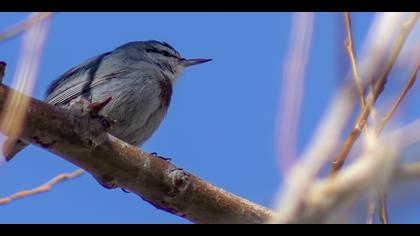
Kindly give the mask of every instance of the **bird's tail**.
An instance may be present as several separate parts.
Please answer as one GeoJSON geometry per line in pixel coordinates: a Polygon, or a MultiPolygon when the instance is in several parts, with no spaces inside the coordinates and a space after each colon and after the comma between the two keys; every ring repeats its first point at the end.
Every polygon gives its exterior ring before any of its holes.
{"type": "Polygon", "coordinates": [[[3,156],[5,157],[6,161],[10,161],[16,154],[25,148],[28,144],[18,139],[19,140],[8,138],[5,142],[3,146],[3,156]]]}

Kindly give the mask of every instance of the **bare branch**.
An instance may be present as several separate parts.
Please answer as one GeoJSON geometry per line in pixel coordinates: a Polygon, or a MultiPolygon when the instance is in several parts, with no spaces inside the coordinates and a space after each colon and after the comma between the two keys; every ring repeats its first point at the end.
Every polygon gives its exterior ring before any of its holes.
{"type": "Polygon", "coordinates": [[[417,74],[420,67],[420,61],[419,61],[416,66],[415,68],[410,75],[410,76],[403,89],[400,93],[397,99],[392,106],[389,112],[382,118],[379,130],[380,133],[397,109],[408,92],[411,89],[415,82],[417,78],[417,74]]]}
{"type": "MultiPolygon", "coordinates": [[[[420,142],[420,119],[415,121],[385,135],[381,138],[371,130],[366,136],[367,141],[363,151],[358,158],[347,167],[335,175],[330,176],[322,180],[308,179],[307,175],[312,175],[314,171],[314,165],[301,166],[305,163],[299,163],[298,167],[293,170],[293,174],[294,185],[289,187],[287,192],[283,193],[282,199],[287,200],[283,202],[282,211],[275,213],[274,217],[270,219],[269,223],[335,223],[340,222],[342,216],[355,201],[364,193],[368,193],[373,189],[379,186],[386,186],[389,181],[404,180],[415,178],[420,178],[420,162],[409,164],[397,164],[397,158],[403,149],[420,142]]],[[[316,159],[324,159],[322,155],[316,159]]]]}
{"type": "Polygon", "coordinates": [[[399,165],[394,174],[394,175],[393,179],[396,181],[404,181],[409,180],[416,179],[420,178],[420,163],[418,160],[417,162],[409,163],[404,163],[399,165]]]}
{"type": "Polygon", "coordinates": [[[381,143],[371,131],[368,137],[370,143],[360,157],[345,169],[333,176],[330,176],[322,180],[317,181],[310,185],[298,204],[300,207],[298,211],[294,211],[289,214],[276,213],[278,214],[276,223],[338,223],[343,214],[361,195],[377,185],[382,185],[387,182],[393,172],[394,165],[398,152],[398,142],[390,142],[389,138],[386,143],[381,143]]]}
{"type": "Polygon", "coordinates": [[[348,12],[343,12],[344,16],[346,29],[346,36],[345,45],[348,53],[352,68],[353,74],[357,88],[359,93],[359,98],[361,107],[362,109],[365,105],[364,92],[364,86],[357,68],[356,61],[354,54],[351,25],[350,17],[348,12]]]}
{"type": "MultiPolygon", "coordinates": [[[[25,94],[32,94],[36,78],[42,52],[49,26],[49,21],[43,21],[35,20],[30,24],[33,26],[26,31],[24,35],[17,67],[12,83],[12,87],[25,94]]],[[[1,110],[0,119],[0,130],[6,130],[10,137],[3,145],[3,149],[8,153],[12,151],[17,137],[21,131],[22,123],[25,119],[24,112],[30,101],[24,97],[14,92],[14,96],[8,97],[3,110],[1,110]],[[21,109],[16,109],[17,106],[21,109]]]]}
{"type": "Polygon", "coordinates": [[[384,224],[388,224],[389,222],[388,216],[387,199],[387,191],[384,189],[380,189],[378,193],[379,199],[379,217],[382,223],[384,224]]]}
{"type": "Polygon", "coordinates": [[[402,27],[401,32],[395,45],[393,48],[391,53],[386,62],[384,69],[375,84],[373,89],[370,93],[367,100],[366,106],[362,110],[353,126],[353,127],[346,139],[339,153],[336,158],[333,162],[329,174],[332,175],[339,171],[343,165],[347,156],[351,149],[353,145],[359,136],[365,124],[371,109],[379,96],[382,92],[387,81],[388,75],[398,56],[400,51],[413,27],[417,21],[420,13],[415,13],[413,17],[406,23],[402,27]]]}
{"type": "Polygon", "coordinates": [[[376,205],[376,195],[372,195],[368,197],[367,216],[367,224],[373,224],[376,211],[377,206],[376,205]]]}
{"type": "MultiPolygon", "coordinates": [[[[81,121],[74,113],[68,112],[35,99],[31,98],[29,107],[25,110],[26,120],[23,130],[19,138],[44,148],[71,162],[90,173],[100,182],[106,186],[117,186],[136,194],[159,209],[172,213],[198,223],[261,223],[272,215],[270,210],[211,185],[165,160],[144,152],[106,133],[100,132],[91,132],[87,135],[77,124],[81,121]]],[[[0,85],[0,110],[4,108],[6,96],[19,92],[0,85]]],[[[103,126],[100,120],[85,117],[88,127],[103,126]]]]}
{"type": "Polygon", "coordinates": [[[80,169],[70,173],[66,173],[58,175],[46,183],[36,188],[30,190],[26,190],[18,192],[10,196],[4,198],[0,198],[0,205],[9,203],[10,202],[14,200],[30,196],[48,191],[53,187],[53,185],[57,184],[65,180],[72,179],[81,176],[84,172],[84,171],[80,169]]]}
{"type": "Polygon", "coordinates": [[[26,19],[22,22],[9,28],[2,32],[0,32],[0,41],[10,38],[19,33],[27,29],[33,25],[41,22],[51,17],[54,13],[52,12],[39,12],[41,13],[36,13],[32,14],[26,19]]]}
{"type": "Polygon", "coordinates": [[[284,70],[281,88],[280,106],[278,110],[277,139],[277,148],[280,166],[282,170],[282,174],[286,172],[291,164],[297,158],[296,145],[296,137],[300,116],[301,104],[303,99],[305,71],[309,55],[310,47],[312,37],[314,13],[295,13],[293,19],[292,32],[290,33],[289,48],[284,65],[284,70]]]}
{"type": "Polygon", "coordinates": [[[354,100],[357,96],[357,91],[351,83],[350,86],[346,86],[339,91],[333,99],[327,112],[324,116],[321,123],[318,127],[307,148],[298,162],[292,167],[284,181],[283,189],[278,193],[277,208],[277,213],[269,221],[269,223],[288,222],[286,218],[295,216],[302,210],[301,205],[308,193],[308,189],[312,186],[323,166],[330,160],[334,150],[338,146],[340,137],[355,105],[354,100]]]}
{"type": "MultiPolygon", "coordinates": [[[[401,103],[403,99],[406,95],[407,93],[413,85],[416,80],[418,71],[420,66],[420,60],[411,74],[404,87],[394,104],[392,106],[390,110],[384,117],[381,121],[380,127],[379,127],[378,131],[378,135],[381,133],[384,128],[401,103]]],[[[387,225],[389,221],[387,211],[388,213],[386,201],[387,203],[387,197],[386,190],[380,190],[379,193],[379,198],[380,214],[379,214],[381,222],[387,225]]]]}

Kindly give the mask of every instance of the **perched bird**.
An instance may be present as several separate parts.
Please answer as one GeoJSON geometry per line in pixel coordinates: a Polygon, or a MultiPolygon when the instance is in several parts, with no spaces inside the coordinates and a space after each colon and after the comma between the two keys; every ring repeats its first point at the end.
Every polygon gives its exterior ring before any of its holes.
{"type": "MultiPolygon", "coordinates": [[[[153,133],[158,128],[166,113],[171,100],[172,90],[173,85],[185,67],[207,62],[212,59],[185,59],[172,47],[164,42],[152,40],[130,42],[113,50],[92,58],[71,69],[52,82],[46,92],[46,102],[56,106],[64,106],[75,100],[84,99],[91,103],[97,103],[111,98],[108,104],[98,113],[115,122],[108,133],[130,144],[138,146],[144,143],[153,133]]],[[[15,142],[6,142],[3,148],[3,154],[8,161],[28,144],[21,140],[15,142]]]]}

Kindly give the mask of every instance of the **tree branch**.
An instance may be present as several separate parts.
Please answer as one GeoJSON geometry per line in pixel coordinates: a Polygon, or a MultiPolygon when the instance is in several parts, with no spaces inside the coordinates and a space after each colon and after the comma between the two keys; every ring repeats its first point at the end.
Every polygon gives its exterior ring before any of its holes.
{"type": "MultiPolygon", "coordinates": [[[[82,130],[77,117],[73,113],[65,111],[30,97],[30,104],[26,112],[26,121],[19,138],[31,143],[42,147],[52,152],[92,174],[98,181],[108,186],[118,186],[136,194],[146,201],[158,208],[197,223],[260,223],[269,218],[273,213],[268,209],[229,193],[202,180],[163,159],[144,152],[104,132],[92,132],[88,134],[82,130]]],[[[4,108],[6,97],[18,92],[4,85],[0,85],[0,110],[4,108]]],[[[101,120],[85,117],[89,128],[102,125],[101,120]]]]}
{"type": "Polygon", "coordinates": [[[420,13],[415,13],[411,19],[406,23],[402,26],[400,34],[397,41],[392,49],[390,56],[388,57],[383,70],[375,84],[373,88],[366,101],[366,106],[362,110],[359,115],[345,141],[336,158],[333,162],[330,169],[329,176],[333,175],[339,171],[343,165],[348,154],[352,148],[353,145],[359,136],[362,130],[365,125],[370,112],[374,104],[379,96],[382,92],[387,81],[388,76],[408,36],[418,19],[420,13]]]}
{"type": "Polygon", "coordinates": [[[356,86],[358,90],[361,109],[363,109],[365,105],[364,93],[364,89],[362,79],[361,81],[360,75],[358,71],[355,57],[354,53],[352,35],[351,24],[350,17],[348,12],[343,12],[345,23],[346,29],[346,33],[345,46],[351,63],[353,74],[355,80],[356,86]]]}
{"type": "Polygon", "coordinates": [[[52,12],[38,12],[40,13],[35,13],[31,14],[28,18],[21,22],[16,25],[10,27],[4,31],[0,33],[0,41],[10,38],[24,31],[35,24],[36,24],[51,17],[54,13],[52,12]]]}
{"type": "MultiPolygon", "coordinates": [[[[392,116],[400,105],[402,101],[408,92],[412,87],[417,78],[417,73],[420,67],[420,60],[412,72],[403,89],[395,102],[392,106],[390,110],[384,117],[381,121],[380,126],[377,132],[379,136],[382,131],[392,116]]],[[[381,190],[379,191],[380,209],[380,219],[384,224],[388,224],[389,220],[388,221],[388,216],[387,203],[386,205],[387,199],[387,195],[386,190],[381,190]]]]}
{"type": "Polygon", "coordinates": [[[55,177],[46,183],[40,186],[30,190],[26,190],[18,192],[10,196],[4,198],[0,198],[0,205],[5,204],[17,199],[48,191],[52,188],[52,186],[56,184],[65,180],[72,179],[78,177],[83,174],[83,170],[79,169],[71,173],[66,173],[60,174],[55,177]]]}
{"type": "Polygon", "coordinates": [[[414,69],[411,73],[407,82],[394,103],[391,108],[382,119],[381,122],[378,132],[379,133],[383,130],[385,126],[400,105],[402,101],[414,84],[417,78],[417,74],[420,68],[420,60],[419,60],[416,65],[414,69]]]}

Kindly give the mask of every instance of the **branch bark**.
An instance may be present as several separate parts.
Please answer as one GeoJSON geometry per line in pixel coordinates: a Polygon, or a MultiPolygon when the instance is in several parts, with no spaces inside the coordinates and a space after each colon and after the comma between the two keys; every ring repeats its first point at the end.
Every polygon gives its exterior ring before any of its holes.
{"type": "MultiPolygon", "coordinates": [[[[97,133],[93,132],[86,136],[86,132],[75,124],[76,119],[74,114],[42,102],[30,97],[30,104],[26,111],[26,118],[20,138],[28,142],[42,147],[92,174],[98,181],[108,186],[117,186],[136,194],[157,208],[182,217],[196,223],[262,223],[273,214],[270,210],[220,189],[177,167],[168,161],[144,152],[104,132],[97,133]]],[[[0,85],[0,110],[4,108],[6,97],[18,92],[4,85],[0,85]]],[[[87,117],[90,123],[89,127],[101,124],[100,120],[87,117]]]]}

